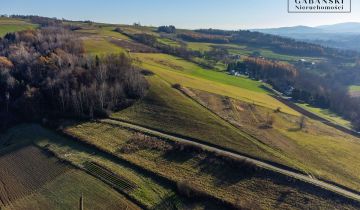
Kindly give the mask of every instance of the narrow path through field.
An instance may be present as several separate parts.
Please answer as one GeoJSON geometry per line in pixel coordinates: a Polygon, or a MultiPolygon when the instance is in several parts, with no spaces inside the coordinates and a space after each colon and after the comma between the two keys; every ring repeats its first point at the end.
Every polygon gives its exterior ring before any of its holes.
{"type": "Polygon", "coordinates": [[[163,132],[156,130],[137,125],[117,119],[107,119],[100,122],[110,123],[147,134],[170,140],[179,142],[203,148],[205,150],[210,152],[214,152],[221,155],[225,155],[233,158],[247,161],[253,163],[259,167],[279,173],[313,185],[317,186],[335,193],[352,199],[356,201],[360,202],[360,194],[356,193],[350,191],[335,185],[319,180],[313,178],[308,176],[285,169],[279,167],[263,161],[257,160],[253,158],[223,149],[212,146],[207,145],[203,143],[188,139],[167,134],[163,132]]]}

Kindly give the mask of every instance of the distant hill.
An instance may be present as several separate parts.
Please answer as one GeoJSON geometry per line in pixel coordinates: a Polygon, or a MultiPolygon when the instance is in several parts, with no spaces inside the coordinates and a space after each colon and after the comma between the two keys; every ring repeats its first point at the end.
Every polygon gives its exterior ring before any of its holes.
{"type": "Polygon", "coordinates": [[[326,25],[315,27],[302,26],[286,27],[275,28],[263,29],[257,29],[251,30],[264,33],[282,36],[304,41],[320,44],[331,47],[360,51],[360,23],[352,22],[344,23],[330,25],[326,25]]]}
{"type": "Polygon", "coordinates": [[[325,25],[316,27],[316,29],[320,29],[324,31],[324,32],[341,33],[353,33],[360,34],[360,23],[354,22],[349,22],[347,23],[343,23],[331,25],[325,25]]]}
{"type": "Polygon", "coordinates": [[[313,33],[322,33],[325,31],[319,28],[315,28],[306,26],[295,26],[293,27],[284,27],[278,28],[260,29],[255,29],[252,31],[256,31],[264,33],[272,34],[277,35],[294,34],[313,33]]]}

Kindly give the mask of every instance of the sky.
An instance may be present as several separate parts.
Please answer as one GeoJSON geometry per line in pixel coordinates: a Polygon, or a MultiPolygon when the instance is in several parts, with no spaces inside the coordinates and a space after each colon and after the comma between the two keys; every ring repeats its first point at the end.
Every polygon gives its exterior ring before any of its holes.
{"type": "Polygon", "coordinates": [[[0,0],[0,14],[8,14],[37,15],[49,17],[65,18],[71,20],[91,20],[97,22],[131,24],[135,22],[139,22],[143,25],[153,26],[166,25],[174,25],[179,28],[195,29],[204,28],[233,29],[233,30],[242,29],[269,28],[301,25],[312,26],[325,25],[346,22],[360,22],[360,0],[352,0],[352,13],[348,14],[295,14],[287,12],[287,0],[100,0],[0,0]]]}

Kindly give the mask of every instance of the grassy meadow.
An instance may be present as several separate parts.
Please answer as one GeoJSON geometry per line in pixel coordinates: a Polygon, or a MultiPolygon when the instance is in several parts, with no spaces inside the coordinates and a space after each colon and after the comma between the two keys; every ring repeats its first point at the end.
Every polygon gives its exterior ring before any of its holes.
{"type": "Polygon", "coordinates": [[[350,129],[352,128],[351,122],[334,113],[327,109],[325,109],[314,107],[308,104],[298,103],[297,104],[297,105],[317,115],[334,123],[350,129]]]}
{"type": "Polygon", "coordinates": [[[176,41],[166,38],[157,38],[157,41],[163,44],[168,45],[174,47],[179,47],[181,46],[180,43],[179,43],[176,41]]]}
{"type": "Polygon", "coordinates": [[[360,97],[360,85],[353,85],[349,87],[349,94],[354,97],[360,97]]]}
{"type": "Polygon", "coordinates": [[[33,29],[37,27],[36,26],[35,24],[32,24],[22,20],[19,20],[11,18],[0,18],[0,37],[2,37],[8,33],[11,32],[15,32],[29,29],[33,29]]]}
{"type": "Polygon", "coordinates": [[[191,50],[203,52],[210,51],[212,49],[212,45],[214,45],[213,43],[191,42],[186,42],[187,46],[187,48],[191,50]]]}
{"type": "Polygon", "coordinates": [[[297,112],[270,96],[268,94],[265,90],[261,88],[262,82],[254,81],[244,77],[236,77],[228,75],[222,72],[218,72],[204,69],[195,64],[173,56],[162,54],[131,54],[141,61],[141,67],[151,70],[163,79],[171,84],[175,84],[177,83],[183,86],[188,87],[223,95],[267,107],[276,110],[279,106],[283,112],[289,113],[295,115],[299,115],[297,112]]]}
{"type": "Polygon", "coordinates": [[[195,90],[190,90],[193,94],[196,100],[215,112],[224,119],[241,129],[255,136],[265,144],[279,151],[286,156],[293,159],[295,163],[301,163],[302,167],[312,176],[341,184],[355,190],[360,190],[360,162],[357,157],[360,151],[360,139],[337,130],[324,124],[314,120],[306,119],[304,129],[299,129],[299,117],[282,113],[276,113],[266,108],[227,98],[223,96],[208,93],[203,91],[195,90]],[[271,128],[264,127],[270,119],[272,123],[271,128]]]}
{"type": "Polygon", "coordinates": [[[85,36],[94,36],[101,37],[118,39],[125,40],[131,40],[130,38],[118,32],[114,31],[116,27],[114,26],[103,26],[101,27],[85,27],[79,30],[76,30],[76,32],[81,34],[85,36]]]}
{"type": "Polygon", "coordinates": [[[99,38],[101,39],[87,39],[83,41],[84,43],[86,53],[92,55],[101,55],[113,53],[122,53],[126,52],[124,49],[116,45],[111,43],[105,39],[103,38],[99,38]]]}
{"type": "Polygon", "coordinates": [[[252,143],[253,139],[248,138],[245,134],[234,128],[194,102],[172,87],[168,83],[157,76],[146,77],[150,85],[149,91],[143,99],[127,109],[114,113],[112,117],[151,127],[169,132],[191,137],[216,144],[217,141],[221,146],[240,150],[247,154],[258,155],[265,157],[270,156],[264,152],[252,143]]]}

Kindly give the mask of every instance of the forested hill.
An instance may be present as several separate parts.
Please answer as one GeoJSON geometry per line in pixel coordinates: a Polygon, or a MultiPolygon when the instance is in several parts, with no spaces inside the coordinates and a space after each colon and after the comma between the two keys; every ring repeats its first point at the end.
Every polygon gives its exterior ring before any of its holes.
{"type": "Polygon", "coordinates": [[[293,55],[312,56],[324,56],[334,58],[338,58],[349,59],[353,58],[359,55],[353,51],[340,50],[319,45],[295,40],[296,39],[287,38],[274,35],[266,34],[258,32],[254,32],[246,30],[232,31],[227,31],[212,29],[199,29],[201,30],[196,30],[199,34],[191,34],[191,33],[179,35],[186,39],[189,39],[194,41],[213,42],[233,43],[240,44],[247,44],[251,45],[255,47],[269,47],[275,51],[281,53],[289,54],[293,55]],[[203,36],[199,35],[202,34],[203,36]]]}

